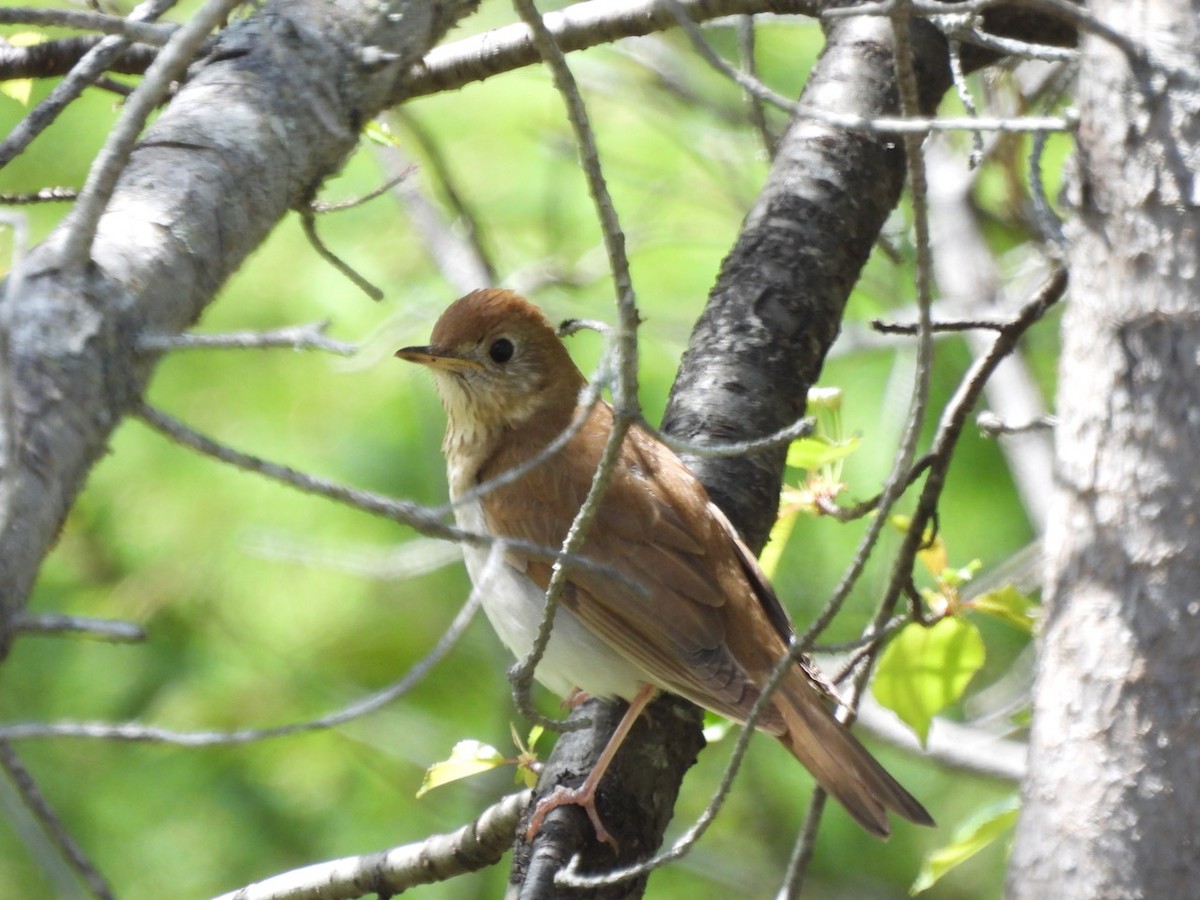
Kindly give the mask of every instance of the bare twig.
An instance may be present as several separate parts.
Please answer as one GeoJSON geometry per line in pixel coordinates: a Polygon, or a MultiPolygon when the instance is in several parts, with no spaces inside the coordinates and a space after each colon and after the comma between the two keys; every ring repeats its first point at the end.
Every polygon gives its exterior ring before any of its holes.
{"type": "Polygon", "coordinates": [[[1030,186],[1034,212],[1034,219],[1043,239],[1050,243],[1057,253],[1065,257],[1069,244],[1060,220],[1053,210],[1046,196],[1042,172],[1041,162],[1046,142],[1048,136],[1046,132],[1034,132],[1029,160],[1030,172],[1030,186]]]}
{"type": "Polygon", "coordinates": [[[139,743],[158,743],[190,747],[237,745],[333,728],[376,711],[391,703],[411,690],[454,648],[481,605],[477,593],[473,592],[435,646],[400,679],[391,685],[318,718],[272,727],[231,731],[180,731],[134,722],[122,723],[74,722],[46,723],[22,723],[0,726],[0,742],[20,740],[52,738],[87,738],[139,743]]]}
{"type": "Polygon", "coordinates": [[[106,880],[79,845],[72,837],[39,788],[35,780],[7,741],[0,739],[0,765],[20,795],[27,809],[31,812],[62,857],[86,884],[92,895],[101,900],[113,900],[114,895],[106,880]]]}
{"type": "Polygon", "coordinates": [[[146,639],[145,629],[135,623],[78,616],[54,614],[34,614],[25,612],[15,621],[15,632],[33,635],[54,635],[75,634],[104,641],[131,643],[140,642],[146,639]]]}
{"type": "Polygon", "coordinates": [[[7,205],[12,206],[37,204],[47,202],[72,201],[77,198],[78,192],[73,189],[58,187],[51,187],[41,189],[33,193],[25,194],[0,193],[0,205],[7,205]]]}
{"type": "MultiPolygon", "coordinates": [[[[1010,324],[1004,321],[989,319],[934,321],[930,323],[929,330],[935,333],[949,333],[980,330],[1001,331],[1010,324]]],[[[870,323],[872,329],[882,334],[901,335],[915,335],[919,333],[920,324],[895,323],[887,322],[874,318],[870,323]]]]}
{"type": "Polygon", "coordinates": [[[68,9],[41,9],[30,7],[21,7],[13,9],[0,9],[0,25],[13,25],[54,26],[121,36],[129,40],[156,46],[164,46],[179,27],[172,24],[156,24],[135,14],[127,18],[99,13],[68,9]]]}
{"type": "Polygon", "coordinates": [[[476,820],[449,834],[433,835],[421,841],[378,853],[330,861],[284,873],[220,896],[215,900],[349,900],[367,895],[392,896],[418,885],[442,881],[492,865],[499,861],[511,843],[516,826],[531,800],[531,791],[509,795],[484,811],[476,820]]]}
{"type": "Polygon", "coordinates": [[[797,439],[812,434],[816,421],[810,417],[804,417],[771,435],[743,441],[705,444],[680,439],[651,426],[643,420],[641,425],[653,434],[656,438],[678,454],[685,454],[700,458],[726,458],[743,456],[788,444],[797,439]]]}
{"type": "MultiPolygon", "coordinates": [[[[471,276],[479,287],[496,283],[496,268],[477,214],[459,186],[458,181],[437,140],[427,131],[413,114],[398,110],[392,114],[416,141],[427,164],[427,169],[449,206],[453,217],[454,228],[442,227],[442,241],[454,240],[467,246],[453,255],[459,258],[468,256],[476,273],[471,276]]],[[[388,159],[394,148],[384,149],[384,156],[388,159]]],[[[446,273],[447,280],[451,280],[451,273],[446,273]]],[[[435,258],[443,254],[434,253],[435,258]]]]}
{"type": "Polygon", "coordinates": [[[143,335],[138,342],[139,351],[152,352],[204,349],[251,349],[288,348],[296,350],[316,350],[333,353],[342,356],[352,356],[360,350],[358,345],[329,338],[326,334],[330,321],[325,321],[285,327],[265,332],[234,332],[218,334],[193,333],[170,335],[151,334],[143,335]]]}
{"type": "MultiPolygon", "coordinates": [[[[772,133],[761,98],[749,91],[744,91],[745,100],[752,124],[759,136],[768,160],[774,157],[777,141],[777,137],[772,133]]],[[[757,79],[755,52],[755,26],[754,17],[750,15],[739,16],[737,22],[738,46],[742,70],[751,77],[757,79]]]]}
{"type": "MultiPolygon", "coordinates": [[[[951,38],[948,42],[948,54],[951,71],[956,92],[968,116],[972,118],[978,118],[978,111],[976,107],[962,65],[960,41],[951,38]]],[[[983,138],[982,133],[976,130],[971,132],[973,149],[968,162],[970,168],[976,168],[981,164],[984,151],[983,138]]]]}
{"type": "Polygon", "coordinates": [[[315,210],[309,208],[300,212],[302,228],[311,245],[320,257],[331,265],[374,301],[383,300],[383,291],[361,275],[352,267],[338,256],[321,240],[316,230],[315,210]]]}
{"type": "MultiPolygon", "coordinates": [[[[567,564],[618,579],[635,590],[645,590],[620,571],[580,556],[564,553],[558,548],[543,546],[531,542],[497,538],[489,534],[465,531],[445,523],[444,518],[453,508],[451,504],[436,510],[407,501],[397,500],[332,482],[243,452],[217,442],[148,404],[141,403],[131,413],[174,442],[225,463],[288,485],[304,492],[323,497],[409,526],[427,536],[446,539],[475,546],[508,548],[528,554],[534,558],[567,564]]],[[[476,489],[481,495],[492,489],[493,482],[488,482],[476,489]]],[[[494,480],[494,485],[504,484],[508,472],[494,480]]]]}
{"type": "MultiPolygon", "coordinates": [[[[540,62],[541,58],[526,22],[507,26],[434,49],[427,54],[421,65],[407,76],[402,85],[402,99],[450,90],[500,74],[540,62]]],[[[566,53],[628,37],[643,36],[675,26],[674,15],[656,0],[592,0],[573,4],[562,10],[546,14],[544,20],[557,45],[566,53]]],[[[709,0],[684,0],[689,15],[700,21],[718,16],[772,12],[795,12],[797,6],[784,0],[725,0],[716,4],[709,0]]]]}
{"type": "Polygon", "coordinates": [[[1005,435],[1012,435],[1025,433],[1033,431],[1052,430],[1057,426],[1057,417],[1050,415],[1042,415],[1025,422],[1016,424],[1007,423],[991,412],[986,411],[980,413],[975,420],[981,434],[986,437],[993,438],[1005,435]]]}
{"type": "Polygon", "coordinates": [[[388,178],[385,182],[366,194],[346,200],[331,203],[321,202],[314,202],[310,204],[311,211],[316,214],[324,214],[342,211],[363,205],[387,193],[411,176],[416,170],[416,165],[409,165],[400,172],[388,178]]]}

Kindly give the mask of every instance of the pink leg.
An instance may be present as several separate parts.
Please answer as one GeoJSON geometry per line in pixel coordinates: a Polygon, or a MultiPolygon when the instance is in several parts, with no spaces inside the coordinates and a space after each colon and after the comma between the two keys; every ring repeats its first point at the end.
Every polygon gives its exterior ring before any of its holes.
{"type": "Polygon", "coordinates": [[[616,850],[617,844],[601,823],[595,804],[595,798],[597,787],[621,744],[628,734],[641,712],[657,693],[657,689],[651,685],[644,685],[632,701],[587,778],[578,788],[557,787],[550,795],[540,801],[531,819],[526,834],[526,841],[532,841],[548,813],[563,805],[578,805],[583,807],[594,827],[597,840],[610,844],[616,850]]]}

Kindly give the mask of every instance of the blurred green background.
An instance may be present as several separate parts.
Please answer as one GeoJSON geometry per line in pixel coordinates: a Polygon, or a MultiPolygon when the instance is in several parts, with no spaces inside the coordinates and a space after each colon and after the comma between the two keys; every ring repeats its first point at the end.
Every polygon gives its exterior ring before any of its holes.
{"type": "MultiPolygon", "coordinates": [[[[443,547],[396,525],[196,456],[132,420],[119,427],[43,570],[30,609],[129,620],[146,626],[150,640],[134,647],[25,636],[0,670],[0,721],[131,720],[187,730],[260,727],[314,718],[399,679],[438,639],[469,592],[465,574],[443,547]]],[[[378,850],[458,827],[513,787],[511,769],[461,781],[414,800],[424,769],[468,736],[512,752],[508,726],[517,721],[504,677],[508,656],[480,617],[448,660],[387,710],[331,731],[208,750],[63,739],[20,742],[16,748],[69,829],[123,898],[204,897],[310,862],[378,850]]],[[[440,409],[428,375],[391,359],[395,347],[424,341],[437,314],[457,294],[437,271],[401,206],[387,196],[318,221],[325,242],[387,295],[374,304],[317,257],[290,216],[224,289],[196,330],[265,329],[329,318],[334,337],[365,344],[355,359],[286,350],[191,350],[165,357],[149,391],[149,402],[235,448],[346,484],[436,506],[445,499],[440,409]]],[[[737,89],[696,60],[682,36],[669,35],[576,54],[570,58],[591,107],[605,169],[624,226],[645,324],[641,333],[643,402],[657,421],[691,326],[768,168],[737,89]],[[633,57],[654,59],[662,79],[633,57]]],[[[501,279],[542,267],[566,276],[531,295],[555,320],[579,316],[613,321],[613,298],[597,227],[559,99],[542,70],[528,70],[408,105],[403,113],[430,135],[475,214],[501,279]]],[[[652,876],[649,896],[716,898],[773,896],[812,783],[775,742],[758,738],[725,811],[689,858],[652,876]]],[[[868,838],[833,804],[825,814],[807,897],[904,897],[922,858],[976,809],[1011,792],[1002,785],[948,773],[876,745],[881,760],[927,804],[942,826],[936,833],[901,825],[887,845],[868,838]]],[[[998,562],[1032,538],[997,447],[968,429],[940,513],[953,564],[998,562]]],[[[903,422],[912,358],[905,350],[837,357],[821,379],[844,390],[845,427],[864,441],[845,469],[851,499],[877,492],[903,422]]],[[[0,192],[77,185],[119,111],[114,96],[93,90],[0,175],[0,192]]],[[[864,526],[802,519],[784,552],[777,587],[799,623],[813,616],[839,577],[864,526]]],[[[0,897],[76,896],[71,876],[40,850],[35,830],[6,789],[0,815],[0,897]]],[[[911,307],[914,293],[907,213],[899,212],[889,230],[904,262],[876,253],[848,307],[849,323],[911,307]]],[[[816,25],[778,20],[758,32],[758,63],[766,81],[796,96],[822,44],[816,25]]],[[[978,195],[998,251],[1019,246],[1026,236],[1009,214],[1022,185],[1002,171],[983,177],[978,195]]],[[[952,874],[926,897],[999,898],[1005,847],[997,844],[952,874]]],[[[731,748],[728,740],[708,749],[685,783],[674,834],[686,826],[708,800],[731,748]]],[[[896,537],[891,535],[827,639],[856,636],[882,587],[896,537]]],[[[366,193],[383,180],[375,148],[366,141],[321,197],[329,202],[366,193]]],[[[413,891],[417,897],[499,897],[506,873],[504,867],[413,891]]],[[[953,337],[938,343],[934,391],[940,409],[971,359],[965,345],[953,337]]],[[[420,164],[415,183],[443,207],[445,195],[403,121],[390,124],[402,150],[420,164]]],[[[1043,324],[1026,348],[1049,393],[1055,348],[1053,325],[1043,324]]],[[[509,8],[490,4],[453,37],[512,20],[509,8]]],[[[45,235],[66,207],[25,208],[36,240],[45,235]]],[[[570,343],[586,372],[599,356],[599,337],[584,333],[570,343]]],[[[1010,659],[1020,636],[992,627],[988,650],[1010,659]]],[[[0,96],[0,130],[7,132],[26,110],[0,96]]],[[[706,32],[727,58],[736,55],[733,29],[706,32]]],[[[2,232],[2,259],[10,259],[11,235],[2,232]]]]}

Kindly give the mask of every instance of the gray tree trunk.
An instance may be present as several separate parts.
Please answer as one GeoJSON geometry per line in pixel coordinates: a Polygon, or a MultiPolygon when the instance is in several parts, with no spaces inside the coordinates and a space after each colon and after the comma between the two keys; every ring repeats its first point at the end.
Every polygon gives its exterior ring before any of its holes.
{"type": "Polygon", "coordinates": [[[1008,886],[1014,898],[1194,898],[1200,891],[1200,488],[1200,182],[1200,3],[1098,0],[1090,5],[1095,15],[1148,52],[1138,59],[1093,36],[1084,41],[1070,299],[1065,319],[1058,405],[1057,494],[1047,535],[1047,609],[1036,688],[1029,772],[1008,886]]]}

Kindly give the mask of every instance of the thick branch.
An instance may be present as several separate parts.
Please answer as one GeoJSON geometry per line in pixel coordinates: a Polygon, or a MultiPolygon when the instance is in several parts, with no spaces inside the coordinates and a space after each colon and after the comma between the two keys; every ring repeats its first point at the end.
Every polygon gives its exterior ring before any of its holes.
{"type": "MultiPolygon", "coordinates": [[[[840,131],[807,120],[795,120],[781,142],[768,181],[725,262],[705,311],[694,330],[664,418],[664,430],[689,439],[719,441],[770,433],[803,415],[804,400],[839,329],[843,308],[886,218],[898,200],[904,176],[904,155],[895,140],[859,132],[840,131]]],[[[803,105],[866,117],[896,113],[889,21],[863,18],[839,21],[830,29],[830,41],[801,98],[803,105]]],[[[753,547],[761,547],[773,522],[784,468],[785,447],[737,459],[712,460],[689,457],[688,462],[753,547]]],[[[950,82],[943,39],[929,28],[915,28],[914,35],[924,113],[932,110],[950,82]]]]}
{"type": "Polygon", "coordinates": [[[8,650],[13,617],[22,609],[37,572],[92,464],[104,453],[111,430],[139,399],[156,360],[139,352],[136,339],[143,333],[171,334],[192,324],[223,282],[290,208],[303,204],[355,146],[361,124],[383,107],[399,73],[407,71],[472,4],[471,0],[395,3],[388,8],[348,1],[294,0],[267,4],[260,13],[225,30],[210,61],[187,84],[139,144],[99,225],[88,270],[72,279],[61,270],[61,248],[70,220],[25,260],[22,294],[4,300],[20,307],[20,317],[3,310],[10,327],[7,364],[13,399],[0,426],[0,447],[17,448],[0,463],[6,503],[0,509],[0,655],[8,650]],[[363,50],[371,46],[385,50],[386,64],[364,62],[363,50]]]}

